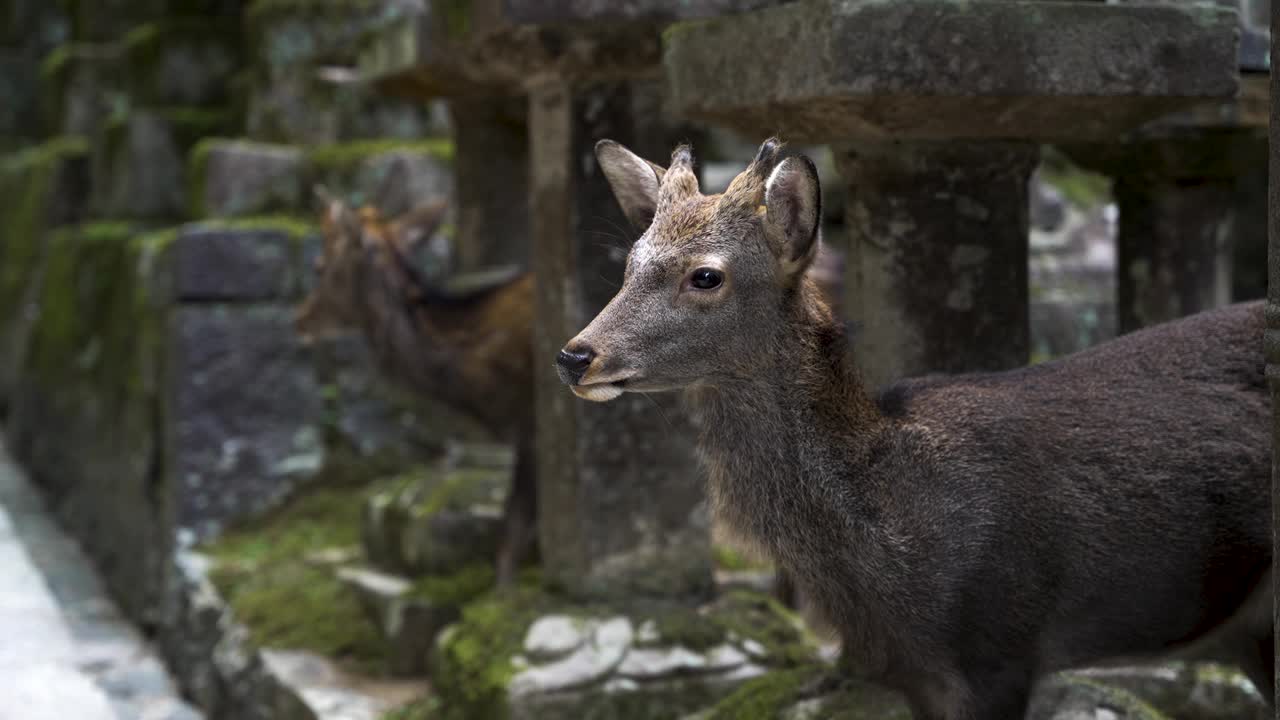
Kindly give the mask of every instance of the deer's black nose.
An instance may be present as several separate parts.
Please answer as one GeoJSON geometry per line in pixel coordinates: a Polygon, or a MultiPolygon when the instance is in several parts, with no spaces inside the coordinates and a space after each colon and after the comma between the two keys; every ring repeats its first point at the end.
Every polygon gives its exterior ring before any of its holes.
{"type": "Polygon", "coordinates": [[[573,350],[561,349],[557,356],[557,370],[562,381],[567,384],[577,384],[595,357],[595,353],[589,349],[573,350]]]}

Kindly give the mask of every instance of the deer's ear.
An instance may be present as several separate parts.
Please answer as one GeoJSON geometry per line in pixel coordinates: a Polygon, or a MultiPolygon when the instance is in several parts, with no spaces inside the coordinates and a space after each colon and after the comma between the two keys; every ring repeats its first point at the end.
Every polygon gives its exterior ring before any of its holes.
{"type": "Polygon", "coordinates": [[[442,223],[448,206],[445,200],[437,200],[415,207],[391,223],[391,237],[404,252],[412,252],[417,245],[433,236],[442,223]]]}
{"type": "Polygon", "coordinates": [[[818,238],[821,216],[821,194],[818,173],[812,161],[803,156],[793,156],[784,160],[775,167],[767,180],[765,195],[765,222],[770,235],[777,243],[784,270],[789,274],[798,274],[807,268],[819,247],[818,238]]]}
{"type": "Polygon", "coordinates": [[[625,215],[635,228],[642,232],[651,224],[657,205],[660,183],[665,171],[662,167],[641,158],[617,142],[605,139],[598,142],[595,147],[595,153],[606,178],[625,215]]]}

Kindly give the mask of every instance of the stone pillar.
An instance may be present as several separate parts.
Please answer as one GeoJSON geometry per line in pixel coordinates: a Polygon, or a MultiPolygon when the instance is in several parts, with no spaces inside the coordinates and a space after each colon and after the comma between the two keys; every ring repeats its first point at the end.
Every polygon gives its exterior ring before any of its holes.
{"type": "Polygon", "coordinates": [[[594,142],[608,136],[646,156],[661,159],[682,137],[659,122],[652,86],[633,82],[609,82],[577,88],[558,78],[532,86],[529,102],[532,262],[537,279],[535,343],[540,542],[545,578],[578,598],[613,598],[702,596],[712,591],[708,518],[700,469],[694,457],[692,431],[670,396],[625,395],[609,404],[595,404],[576,399],[558,382],[553,364],[556,352],[605,305],[619,287],[631,232],[594,158],[594,142]]]}
{"type": "MultiPolygon", "coordinates": [[[[1273,530],[1280,526],[1280,450],[1280,413],[1275,409],[1280,407],[1280,99],[1280,82],[1273,71],[1270,78],[1270,154],[1268,208],[1268,296],[1266,310],[1265,354],[1267,363],[1266,374],[1271,389],[1273,414],[1272,425],[1273,440],[1272,483],[1273,530]]],[[[1273,592],[1280,591],[1280,573],[1275,572],[1280,562],[1280,534],[1277,534],[1273,557],[1273,592]]],[[[1277,632],[1274,650],[1280,653],[1280,603],[1273,603],[1273,626],[1277,632]]],[[[1273,37],[1280,35],[1280,3],[1271,6],[1271,32],[1273,37]]],[[[1277,693],[1275,707],[1280,708],[1280,667],[1277,667],[1277,675],[1273,690],[1277,693]]],[[[1275,67],[1280,54],[1274,42],[1271,49],[1271,66],[1275,67]]]]}
{"type": "Polygon", "coordinates": [[[918,143],[865,143],[843,149],[837,156],[840,174],[847,185],[846,222],[849,244],[845,313],[855,322],[857,357],[865,377],[875,387],[897,378],[927,373],[1006,369],[1027,363],[1029,352],[1027,249],[1028,223],[1027,183],[1037,158],[1036,145],[1016,143],[918,143]]]}
{"type": "Polygon", "coordinates": [[[1234,183],[1228,182],[1184,182],[1174,179],[1133,179],[1121,176],[1114,184],[1114,194],[1120,210],[1119,231],[1117,239],[1118,280],[1117,315],[1119,333],[1124,333],[1230,303],[1234,183]]]}
{"type": "Polygon", "coordinates": [[[528,261],[529,224],[528,205],[529,140],[525,100],[518,98],[488,100],[452,100],[449,105],[455,137],[456,227],[454,242],[457,271],[473,271],[497,265],[523,264],[528,261]]]}

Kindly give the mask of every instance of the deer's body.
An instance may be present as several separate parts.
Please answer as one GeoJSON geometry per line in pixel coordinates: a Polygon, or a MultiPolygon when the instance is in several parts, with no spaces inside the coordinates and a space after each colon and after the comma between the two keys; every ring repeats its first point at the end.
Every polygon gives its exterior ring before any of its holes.
{"type": "Polygon", "coordinates": [[[1269,699],[1272,681],[1269,397],[1264,386],[1261,305],[1239,305],[1135,333],[1059,361],[1008,372],[908,380],[873,398],[854,371],[842,330],[803,271],[817,252],[817,172],[802,158],[776,163],[776,144],[766,143],[756,161],[721,197],[698,195],[683,149],[665,171],[616,146],[601,143],[600,160],[629,217],[653,220],[633,251],[622,291],[559,357],[562,376],[582,398],[606,401],[625,391],[683,388],[700,414],[712,500],[720,519],[779,563],[843,640],[845,658],[861,675],[902,691],[921,720],[1017,720],[1023,717],[1034,681],[1048,672],[1075,666],[1180,654],[1212,657],[1242,666],[1269,699]]]}
{"type": "Polygon", "coordinates": [[[526,272],[463,294],[442,293],[426,284],[406,257],[412,237],[427,237],[441,219],[444,205],[430,205],[393,222],[385,222],[369,209],[359,218],[338,203],[330,203],[324,221],[325,247],[318,283],[299,311],[297,326],[304,336],[357,328],[365,338],[382,374],[416,394],[438,400],[478,421],[496,437],[516,446],[516,463],[505,514],[504,535],[497,560],[497,576],[502,585],[510,582],[520,561],[528,554],[536,539],[536,483],[533,453],[532,345],[532,275],[526,272]]]}

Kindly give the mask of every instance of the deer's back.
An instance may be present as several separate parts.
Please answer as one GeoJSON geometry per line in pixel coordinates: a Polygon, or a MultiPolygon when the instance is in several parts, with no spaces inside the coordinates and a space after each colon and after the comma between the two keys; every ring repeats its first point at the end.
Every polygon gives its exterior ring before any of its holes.
{"type": "Polygon", "coordinates": [[[972,629],[957,629],[957,641],[978,652],[986,645],[1034,642],[1044,662],[1057,667],[1120,653],[1157,652],[1199,639],[1234,613],[1270,563],[1270,404],[1264,378],[1262,303],[1237,305],[1140,331],[1057,361],[1008,372],[908,380],[886,390],[880,402],[898,429],[879,471],[887,474],[885,503],[904,510],[907,525],[917,527],[919,571],[948,578],[944,601],[977,619],[992,611],[1007,615],[985,626],[1008,628],[1002,636],[972,636],[972,629]]]}

